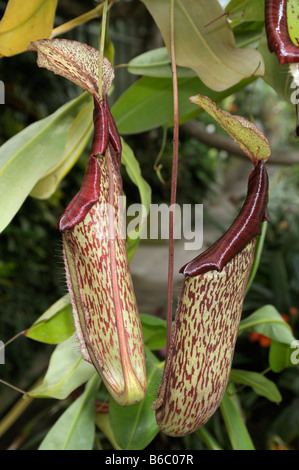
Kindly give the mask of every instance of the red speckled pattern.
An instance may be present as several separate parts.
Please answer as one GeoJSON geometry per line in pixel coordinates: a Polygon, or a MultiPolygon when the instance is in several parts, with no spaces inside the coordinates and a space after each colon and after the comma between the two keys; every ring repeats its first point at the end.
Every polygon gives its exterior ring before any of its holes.
{"type": "MultiPolygon", "coordinates": [[[[133,287],[129,269],[126,247],[126,240],[118,237],[120,226],[118,200],[118,196],[122,195],[122,189],[118,170],[113,171],[113,206],[115,213],[114,225],[116,237],[114,241],[109,239],[109,177],[109,171],[107,161],[109,154],[105,157],[101,156],[96,158],[99,169],[99,185],[101,189],[99,200],[92,206],[85,218],[71,229],[63,232],[63,239],[67,280],[72,303],[77,333],[84,358],[94,364],[112,395],[118,397],[124,391],[124,379],[122,358],[120,352],[120,346],[116,307],[112,279],[113,273],[111,263],[111,242],[115,245],[116,275],[120,301],[121,315],[123,319],[125,340],[129,355],[132,369],[135,373],[142,389],[146,390],[146,379],[142,331],[133,287]]],[[[117,166],[115,161],[112,166],[115,170],[117,166]]]]}
{"type": "Polygon", "coordinates": [[[268,198],[268,175],[262,159],[256,166],[249,176],[247,197],[238,217],[227,232],[211,247],[180,270],[185,276],[181,291],[171,339],[171,342],[163,376],[157,398],[154,403],[157,422],[162,431],[171,436],[181,437],[194,431],[206,423],[219,406],[228,382],[242,310],[245,292],[254,257],[256,237],[260,232],[260,226],[265,217],[268,198]]]}
{"type": "Polygon", "coordinates": [[[254,239],[220,271],[210,271],[195,277],[186,277],[183,284],[173,330],[170,352],[167,360],[161,385],[155,404],[157,422],[161,430],[170,436],[179,437],[189,434],[205,424],[218,408],[226,388],[232,361],[242,309],[245,291],[253,260],[256,240],[254,239]]]}

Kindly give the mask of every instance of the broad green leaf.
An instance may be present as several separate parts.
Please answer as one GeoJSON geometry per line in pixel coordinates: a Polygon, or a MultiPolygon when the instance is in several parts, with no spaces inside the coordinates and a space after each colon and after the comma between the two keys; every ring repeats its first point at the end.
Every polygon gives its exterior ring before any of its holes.
{"type": "MultiPolygon", "coordinates": [[[[197,0],[177,0],[174,5],[175,41],[176,61],[178,65],[193,69],[205,84],[212,90],[221,91],[231,87],[243,79],[255,75],[263,75],[264,71],[263,58],[257,50],[247,47],[239,50],[236,46],[234,36],[226,18],[222,15],[223,11],[217,0],[197,0]],[[205,25],[216,18],[219,19],[207,26],[205,25]]],[[[166,46],[169,52],[170,45],[169,0],[142,0],[155,20],[162,34],[166,46]]]]}
{"type": "Polygon", "coordinates": [[[282,399],[281,395],[275,383],[259,373],[250,371],[242,370],[232,369],[230,375],[230,381],[235,383],[249,386],[259,395],[264,397],[273,402],[279,403],[282,399]]]}
{"type": "Polygon", "coordinates": [[[39,180],[30,193],[31,196],[40,199],[45,199],[50,197],[54,193],[60,182],[77,161],[84,149],[91,135],[93,128],[93,103],[91,99],[80,111],[74,120],[68,133],[64,151],[58,164],[39,180]]]}
{"type": "Polygon", "coordinates": [[[11,56],[26,51],[30,42],[42,38],[46,38],[51,35],[55,14],[57,4],[57,0],[33,0],[27,1],[13,0],[9,0],[3,17],[0,23],[0,54],[4,56],[11,56]]]}
{"type": "Polygon", "coordinates": [[[95,432],[95,403],[96,393],[100,383],[100,379],[98,375],[94,374],[85,387],[84,393],[71,404],[50,430],[41,444],[38,450],[93,450],[95,432]]]}
{"type": "MultiPolygon", "coordinates": [[[[165,47],[152,50],[146,52],[134,58],[129,62],[128,67],[128,71],[133,74],[140,75],[155,77],[166,78],[172,78],[172,73],[171,60],[167,50],[165,47]]],[[[177,67],[177,74],[178,78],[193,77],[197,74],[191,69],[183,67],[177,67]]]]}
{"type": "Polygon", "coordinates": [[[242,149],[245,153],[252,161],[255,165],[259,159],[266,161],[271,154],[270,144],[264,134],[259,130],[257,126],[241,116],[232,115],[228,112],[220,109],[211,100],[211,99],[205,96],[198,95],[190,98],[191,102],[200,106],[217,121],[220,126],[225,130],[242,149]]]}
{"type": "Polygon", "coordinates": [[[298,365],[298,361],[296,358],[296,352],[290,345],[286,344],[276,341],[272,341],[270,346],[269,353],[269,364],[272,370],[277,373],[280,372],[286,368],[293,367],[298,365]]]}
{"type": "Polygon", "coordinates": [[[289,102],[291,102],[292,93],[295,93],[291,86],[293,80],[289,72],[289,68],[288,64],[280,66],[277,56],[269,51],[267,41],[266,35],[264,34],[260,42],[258,49],[262,55],[264,60],[265,66],[265,73],[262,79],[271,87],[272,87],[279,96],[289,102]]]}
{"type": "Polygon", "coordinates": [[[234,402],[232,397],[226,391],[220,405],[220,408],[230,440],[233,450],[255,450],[252,441],[242,417],[240,413],[238,408],[234,402]]]}
{"type": "Polygon", "coordinates": [[[140,314],[140,317],[143,331],[144,341],[146,347],[151,350],[158,350],[162,349],[166,347],[166,321],[162,319],[156,317],[152,315],[144,314],[140,314]]]}
{"type": "MultiPolygon", "coordinates": [[[[172,83],[171,79],[164,78],[142,77],[129,88],[123,94],[112,107],[112,112],[119,130],[120,134],[134,134],[142,132],[171,123],[173,119],[173,98],[172,83]]],[[[197,78],[178,79],[179,95],[179,103],[180,115],[192,112],[192,108],[188,100],[191,90],[198,90],[201,81],[197,78]]]]}
{"type": "Polygon", "coordinates": [[[276,341],[290,345],[295,339],[293,335],[292,331],[290,327],[284,320],[280,314],[273,305],[265,305],[244,319],[240,321],[239,333],[246,331],[254,331],[258,333],[266,336],[276,341]]]}
{"type": "MultiPolygon", "coordinates": [[[[162,126],[171,126],[173,123],[173,91],[172,80],[167,78],[147,77],[142,77],[123,93],[112,108],[112,112],[119,130],[120,134],[134,134],[144,132],[162,126]]],[[[195,77],[178,79],[179,99],[179,109],[180,123],[188,120],[196,116],[203,111],[191,104],[188,97],[198,93],[209,95],[211,99],[217,102],[243,88],[256,79],[251,78],[242,82],[235,86],[221,93],[213,92],[203,84],[199,78],[195,77]]]]}
{"type": "Polygon", "coordinates": [[[265,9],[264,0],[231,0],[227,6],[226,5],[225,11],[231,21],[264,21],[264,11],[265,9]]]}
{"type": "Polygon", "coordinates": [[[75,330],[71,305],[69,301],[69,296],[65,295],[51,306],[26,332],[24,335],[34,340],[50,344],[57,344],[64,341],[74,334],[75,330]]]}
{"type": "Polygon", "coordinates": [[[42,383],[32,390],[28,392],[30,396],[37,397],[48,397],[60,399],[64,399],[69,396],[70,393],[91,378],[95,371],[94,367],[90,364],[84,361],[81,355],[79,346],[73,336],[56,347],[51,357],[48,369],[42,383]]]}
{"type": "Polygon", "coordinates": [[[295,45],[298,46],[299,44],[298,37],[299,39],[299,27],[298,23],[299,11],[299,5],[298,0],[288,0],[287,3],[287,22],[288,30],[290,38],[295,45]]]}
{"type": "Polygon", "coordinates": [[[82,94],[80,97],[73,100],[60,107],[56,112],[45,118],[30,125],[3,144],[0,149],[0,207],[1,211],[0,232],[8,225],[38,181],[46,174],[58,165],[64,155],[68,135],[71,128],[76,117],[81,110],[92,98],[87,94],[82,94]]]}
{"type": "Polygon", "coordinates": [[[148,389],[146,397],[138,404],[128,407],[121,407],[115,403],[111,397],[110,402],[110,421],[116,443],[124,450],[142,450],[152,441],[159,431],[155,417],[155,413],[151,406],[155,397],[156,392],[162,377],[162,370],[157,359],[153,354],[146,350],[146,359],[148,383],[148,389]]]}

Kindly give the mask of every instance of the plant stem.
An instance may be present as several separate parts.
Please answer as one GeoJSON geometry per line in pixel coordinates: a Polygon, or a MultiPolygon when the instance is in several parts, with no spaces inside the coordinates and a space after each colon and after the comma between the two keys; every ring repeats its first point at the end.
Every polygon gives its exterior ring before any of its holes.
{"type": "Polygon", "coordinates": [[[28,396],[28,393],[21,389],[1,379],[0,380],[0,384],[1,382],[4,386],[5,385],[10,388],[24,395],[28,396]]]}
{"type": "Polygon", "coordinates": [[[105,40],[106,30],[107,20],[108,6],[109,0],[105,0],[103,9],[102,18],[102,27],[101,32],[100,47],[100,51],[99,76],[99,93],[100,101],[102,98],[102,91],[103,71],[103,60],[104,56],[105,40]]]}
{"type": "Polygon", "coordinates": [[[171,338],[172,319],[173,301],[173,281],[174,259],[174,219],[175,215],[174,210],[176,199],[177,181],[178,159],[179,126],[178,86],[175,51],[174,30],[174,0],[170,0],[170,51],[172,71],[173,93],[174,124],[173,139],[173,159],[172,168],[171,191],[171,207],[169,223],[169,250],[168,273],[168,290],[167,313],[167,333],[166,354],[168,355],[171,338]]]}
{"type": "Polygon", "coordinates": [[[68,32],[81,25],[86,23],[91,20],[97,18],[101,15],[103,8],[103,4],[101,4],[86,13],[79,16],[57,27],[52,30],[51,39],[68,32]]]}
{"type": "Polygon", "coordinates": [[[27,330],[24,330],[18,333],[6,342],[2,347],[0,345],[0,352],[3,349],[15,340],[20,336],[24,335],[25,334],[27,330]]]}

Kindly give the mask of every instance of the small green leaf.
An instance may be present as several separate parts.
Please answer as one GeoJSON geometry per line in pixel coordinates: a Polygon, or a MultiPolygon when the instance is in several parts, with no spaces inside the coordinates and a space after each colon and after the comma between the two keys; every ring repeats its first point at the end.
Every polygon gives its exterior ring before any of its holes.
{"type": "Polygon", "coordinates": [[[92,98],[87,94],[82,94],[81,96],[67,103],[61,107],[54,113],[48,117],[34,123],[23,130],[3,144],[0,149],[0,204],[1,210],[0,233],[8,225],[38,181],[60,164],[61,160],[64,156],[67,141],[69,132],[77,115],[81,110],[92,98]]]}
{"type": "Polygon", "coordinates": [[[293,335],[290,327],[284,320],[280,314],[273,305],[265,305],[246,318],[240,321],[239,333],[246,331],[254,331],[258,333],[266,336],[276,341],[290,345],[295,339],[293,335]]]}
{"type": "MultiPolygon", "coordinates": [[[[140,75],[155,77],[166,78],[172,78],[172,72],[171,61],[167,48],[163,47],[152,50],[146,52],[134,58],[129,62],[128,67],[128,71],[133,74],[140,75]]],[[[177,67],[177,74],[178,78],[193,77],[197,74],[191,69],[183,67],[177,67]]]]}
{"type": "Polygon", "coordinates": [[[227,6],[226,5],[225,11],[231,21],[264,21],[264,12],[265,8],[263,0],[231,0],[227,6]]]}
{"type": "Polygon", "coordinates": [[[91,378],[95,371],[94,367],[90,364],[84,361],[81,355],[79,345],[73,336],[56,347],[51,357],[48,369],[42,383],[32,390],[28,392],[30,396],[39,397],[50,397],[60,399],[64,399],[69,396],[70,393],[91,378]]]}
{"type": "Polygon", "coordinates": [[[240,413],[238,408],[234,402],[233,398],[226,391],[220,405],[220,409],[223,417],[233,450],[255,450],[252,441],[242,417],[240,413]]]}
{"type": "Polygon", "coordinates": [[[152,315],[144,314],[140,314],[140,316],[143,332],[144,342],[148,349],[153,350],[158,350],[162,349],[166,347],[166,321],[162,319],[156,317],[152,315]]]}
{"type": "Polygon", "coordinates": [[[110,399],[110,421],[117,444],[124,450],[142,450],[152,441],[159,431],[155,417],[155,412],[151,408],[156,392],[161,380],[162,374],[162,370],[157,359],[153,354],[146,350],[146,359],[148,383],[148,389],[146,397],[138,404],[128,407],[121,407],[115,403],[113,399],[110,399]]]}
{"type": "Polygon", "coordinates": [[[297,361],[292,361],[294,350],[290,345],[278,342],[279,341],[272,341],[270,346],[269,353],[269,364],[272,370],[277,373],[280,372],[286,368],[293,367],[299,364],[297,361]]]}
{"type": "Polygon", "coordinates": [[[69,296],[65,295],[51,306],[26,332],[25,336],[37,341],[52,344],[57,344],[62,342],[74,334],[75,330],[71,305],[69,301],[69,296]]]}
{"type": "Polygon", "coordinates": [[[226,111],[224,111],[217,107],[211,100],[211,99],[205,96],[198,95],[189,98],[191,102],[201,107],[218,122],[218,123],[232,138],[252,161],[255,165],[261,159],[265,161],[268,159],[271,154],[270,144],[264,134],[260,131],[256,125],[241,116],[233,115],[226,111]]]}
{"type": "Polygon", "coordinates": [[[266,398],[270,401],[277,403],[279,403],[282,399],[281,395],[275,383],[270,380],[261,374],[256,372],[249,371],[243,370],[232,369],[230,375],[230,381],[240,384],[250,386],[257,394],[266,398]]]}
{"type": "Polygon", "coordinates": [[[95,373],[86,385],[84,393],[72,403],[58,420],[48,433],[38,449],[40,450],[92,450],[94,445],[95,425],[95,398],[100,382],[100,377],[95,373]]]}

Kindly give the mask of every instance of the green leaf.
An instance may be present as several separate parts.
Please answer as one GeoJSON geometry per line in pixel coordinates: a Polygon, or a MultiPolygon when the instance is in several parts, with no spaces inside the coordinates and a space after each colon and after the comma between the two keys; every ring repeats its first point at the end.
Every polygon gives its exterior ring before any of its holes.
{"type": "Polygon", "coordinates": [[[226,111],[223,111],[214,104],[209,97],[200,95],[190,97],[190,101],[201,107],[211,116],[215,119],[218,123],[240,147],[255,165],[260,160],[267,161],[267,160],[271,154],[270,144],[264,134],[260,131],[256,125],[241,116],[233,115],[226,111]]]}
{"type": "Polygon", "coordinates": [[[91,378],[95,371],[94,367],[90,364],[84,361],[77,342],[73,336],[56,347],[51,357],[48,369],[42,383],[32,390],[28,392],[30,396],[39,397],[50,397],[60,399],[64,399],[69,396],[70,393],[91,378]]]}
{"type": "Polygon", "coordinates": [[[240,321],[239,333],[246,331],[254,331],[258,333],[266,336],[276,341],[290,345],[295,339],[293,335],[290,327],[284,320],[280,314],[273,305],[265,305],[246,318],[240,321]]]}
{"type": "Polygon", "coordinates": [[[71,305],[69,301],[69,296],[65,295],[51,306],[26,332],[25,336],[37,341],[52,344],[57,344],[62,342],[74,334],[75,330],[71,305]]]}
{"type": "Polygon", "coordinates": [[[240,413],[238,408],[234,402],[233,398],[226,391],[220,405],[220,408],[225,424],[233,450],[255,450],[252,441],[242,417],[240,413]]]}
{"type": "Polygon", "coordinates": [[[82,153],[92,133],[93,127],[93,104],[92,100],[89,100],[82,108],[74,120],[67,135],[64,151],[58,164],[39,180],[32,190],[30,196],[40,199],[45,199],[50,197],[56,190],[60,182],[71,169],[82,153]]]}
{"type": "MultiPolygon", "coordinates": [[[[112,113],[118,127],[120,134],[134,134],[144,132],[162,126],[171,126],[173,123],[173,93],[172,80],[167,78],[147,77],[143,77],[138,80],[121,95],[112,108],[112,113]]],[[[179,103],[179,109],[180,123],[190,119],[196,116],[203,111],[196,107],[189,101],[189,96],[199,93],[203,95],[209,95],[213,101],[218,102],[254,81],[255,77],[242,81],[237,85],[221,93],[213,92],[207,87],[196,77],[178,79],[179,103]]]]}
{"type": "MultiPolygon", "coordinates": [[[[186,0],[177,0],[174,4],[175,44],[176,61],[178,65],[193,69],[209,89],[217,91],[222,91],[231,87],[245,78],[256,74],[263,75],[264,71],[264,66],[262,57],[258,51],[248,47],[240,49],[236,47],[235,40],[229,24],[225,17],[221,16],[223,11],[217,0],[202,1],[186,0]],[[205,25],[217,17],[216,21],[207,26],[205,25]]],[[[142,0],[153,17],[162,34],[166,46],[169,52],[170,45],[169,0],[142,0]]]]}
{"type": "Polygon", "coordinates": [[[234,382],[238,384],[246,385],[252,388],[257,394],[266,398],[270,401],[277,403],[279,403],[282,399],[281,395],[275,383],[259,373],[250,371],[242,370],[232,369],[230,375],[230,381],[234,382]]]}
{"type": "Polygon", "coordinates": [[[95,421],[98,428],[100,429],[111,444],[114,450],[122,450],[115,440],[112,427],[111,426],[109,413],[96,413],[95,421]]]}
{"type": "Polygon", "coordinates": [[[225,11],[231,21],[264,21],[264,14],[265,6],[263,0],[231,0],[227,6],[226,5],[225,11]]]}
{"type": "MultiPolygon", "coordinates": [[[[128,67],[128,71],[133,74],[140,75],[155,77],[166,78],[172,78],[172,73],[171,60],[168,52],[165,47],[161,47],[153,50],[148,51],[134,58],[129,62],[128,67]]],[[[193,77],[197,74],[191,69],[177,66],[177,74],[178,78],[193,77]]]]}
{"type": "Polygon", "coordinates": [[[52,31],[55,14],[57,4],[57,0],[32,0],[24,2],[17,0],[8,0],[6,9],[0,23],[0,54],[4,56],[11,56],[26,51],[30,42],[37,39],[49,37],[52,31]]]}
{"type": "MultiPolygon", "coordinates": [[[[136,82],[122,94],[112,108],[112,113],[118,127],[120,134],[134,134],[146,131],[161,126],[169,124],[173,119],[172,79],[163,78],[143,77],[136,82]]],[[[191,90],[197,90],[200,83],[199,78],[187,78],[178,80],[179,92],[179,107],[181,116],[194,110],[188,100],[191,90]]]]}
{"type": "Polygon", "coordinates": [[[113,399],[110,399],[110,421],[117,444],[124,450],[142,450],[152,441],[159,431],[159,429],[156,423],[155,414],[151,407],[158,387],[160,383],[162,375],[162,370],[157,359],[153,354],[146,350],[146,359],[148,383],[148,389],[146,397],[138,404],[128,407],[121,407],[115,403],[113,399]]]}
{"type": "Polygon", "coordinates": [[[0,149],[0,206],[1,210],[0,233],[8,225],[38,181],[59,164],[64,155],[69,132],[77,115],[81,110],[92,98],[87,94],[82,94],[80,97],[67,103],[61,107],[54,113],[46,118],[34,123],[23,130],[3,144],[0,149]]]}
{"type": "Polygon", "coordinates": [[[140,314],[140,317],[143,331],[144,341],[146,347],[151,350],[158,350],[162,349],[166,347],[166,321],[162,319],[156,317],[152,315],[144,314],[140,314]]]}
{"type": "Polygon", "coordinates": [[[270,346],[269,353],[269,364],[272,370],[277,373],[287,368],[293,367],[298,365],[298,360],[293,357],[294,351],[296,356],[296,352],[290,345],[282,343],[276,341],[272,341],[270,346]]]}
{"type": "Polygon", "coordinates": [[[209,450],[222,450],[219,444],[218,443],[206,428],[207,427],[203,426],[196,431],[196,433],[200,439],[204,442],[209,450]]]}
{"type": "Polygon", "coordinates": [[[92,450],[94,445],[95,425],[95,398],[100,382],[99,375],[95,374],[86,385],[84,393],[77,399],[68,408],[58,420],[48,433],[38,449],[40,450],[92,450]]]}

